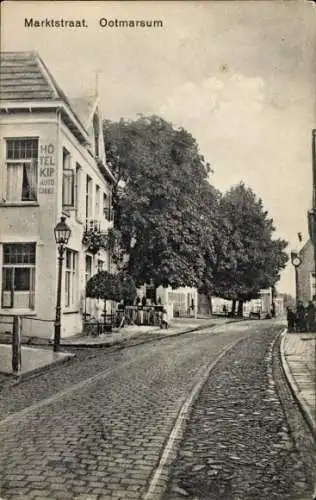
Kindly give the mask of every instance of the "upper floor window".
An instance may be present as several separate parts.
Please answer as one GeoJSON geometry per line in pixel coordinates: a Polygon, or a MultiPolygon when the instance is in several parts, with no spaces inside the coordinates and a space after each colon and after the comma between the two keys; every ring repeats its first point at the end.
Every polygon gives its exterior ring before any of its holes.
{"type": "Polygon", "coordinates": [[[95,197],[95,217],[98,221],[99,220],[100,214],[100,195],[101,193],[100,188],[97,184],[96,186],[95,197]]]}
{"type": "Polygon", "coordinates": [[[38,138],[15,138],[6,140],[6,190],[5,197],[6,201],[14,202],[29,201],[37,201],[37,182],[38,160],[38,138]]]}
{"type": "Polygon", "coordinates": [[[108,194],[108,195],[104,193],[103,198],[103,212],[105,217],[108,221],[112,221],[113,219],[113,213],[112,202],[112,198],[111,194],[108,194]]]}
{"type": "Polygon", "coordinates": [[[86,177],[86,218],[87,220],[91,218],[92,216],[92,187],[93,187],[92,183],[92,179],[88,174],[86,177]]]}
{"type": "Polygon", "coordinates": [[[67,210],[67,209],[74,208],[75,202],[75,173],[71,166],[71,162],[70,153],[63,147],[63,172],[62,195],[62,204],[63,208],[67,210]]]}

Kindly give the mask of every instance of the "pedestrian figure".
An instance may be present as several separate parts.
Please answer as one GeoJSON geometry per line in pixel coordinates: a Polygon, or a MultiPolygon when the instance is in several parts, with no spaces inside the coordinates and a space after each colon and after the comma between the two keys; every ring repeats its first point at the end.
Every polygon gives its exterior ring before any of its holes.
{"type": "Polygon", "coordinates": [[[275,303],[273,300],[271,310],[271,314],[272,318],[275,318],[276,316],[276,308],[275,303]]]}
{"type": "Polygon", "coordinates": [[[295,330],[296,316],[294,311],[293,311],[291,307],[287,307],[287,321],[288,331],[289,333],[293,333],[295,330]]]}
{"type": "Polygon", "coordinates": [[[169,325],[167,311],[164,307],[162,311],[161,322],[161,328],[163,328],[168,329],[169,325]]]}
{"type": "Polygon", "coordinates": [[[306,330],[306,311],[304,306],[302,302],[300,301],[299,301],[297,306],[296,313],[296,317],[297,331],[301,332],[305,332],[306,330]]]}
{"type": "Polygon", "coordinates": [[[316,308],[311,299],[306,309],[307,315],[307,330],[310,332],[312,332],[316,330],[315,324],[316,312],[316,308]]]}

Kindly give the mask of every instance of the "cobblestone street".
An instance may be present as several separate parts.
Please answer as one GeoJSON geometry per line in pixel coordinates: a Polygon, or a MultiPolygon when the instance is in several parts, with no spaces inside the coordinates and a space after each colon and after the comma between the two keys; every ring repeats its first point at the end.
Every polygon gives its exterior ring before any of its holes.
{"type": "Polygon", "coordinates": [[[285,412],[280,403],[279,393],[286,391],[275,351],[272,357],[272,347],[267,344],[273,337],[271,330],[266,336],[253,336],[250,342],[239,344],[226,355],[216,367],[202,390],[199,398],[193,409],[180,450],[174,464],[168,491],[163,500],[179,500],[185,498],[197,500],[246,500],[263,499],[298,500],[311,499],[315,482],[316,448],[301,416],[287,396],[282,394],[282,402],[288,407],[285,412]],[[296,428],[292,430],[288,423],[287,411],[291,412],[291,422],[296,419],[296,428]],[[299,430],[301,449],[298,449],[295,435],[299,430]]]}
{"type": "Polygon", "coordinates": [[[180,411],[202,376],[223,351],[241,339],[214,367],[195,404],[180,450],[179,456],[172,469],[172,479],[165,497],[169,500],[184,498],[237,500],[262,498],[301,499],[310,491],[310,482],[293,442],[269,372],[269,348],[281,328],[264,322],[246,322],[137,345],[121,350],[113,349],[81,350],[76,359],[14,386],[5,383],[0,394],[0,442],[1,498],[33,500],[77,499],[86,500],[159,498],[168,484],[168,469],[173,456],[172,452],[161,471],[151,495],[147,496],[156,468],[164,453],[180,411]]]}

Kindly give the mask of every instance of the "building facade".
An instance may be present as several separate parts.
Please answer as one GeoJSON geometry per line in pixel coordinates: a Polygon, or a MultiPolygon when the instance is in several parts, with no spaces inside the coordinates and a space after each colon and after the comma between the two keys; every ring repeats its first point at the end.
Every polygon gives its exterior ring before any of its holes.
{"type": "Polygon", "coordinates": [[[316,293],[315,280],[314,252],[313,245],[311,241],[312,240],[308,240],[299,253],[301,262],[297,269],[297,278],[298,282],[297,284],[298,298],[307,306],[308,301],[313,299],[316,293]]]}
{"type": "Polygon", "coordinates": [[[112,198],[112,189],[114,178],[106,163],[103,140],[101,116],[96,96],[83,99],[69,100],[62,91],[37,53],[1,53],[1,74],[0,103],[1,107],[0,182],[0,330],[4,328],[4,318],[20,314],[23,318],[23,332],[28,335],[51,337],[53,333],[53,323],[55,315],[57,280],[57,251],[53,230],[61,216],[65,216],[72,233],[64,255],[62,290],[62,338],[81,332],[85,314],[99,316],[103,305],[85,298],[85,285],[88,278],[100,269],[111,270],[111,256],[105,245],[98,248],[92,245],[90,236],[102,234],[104,242],[113,225],[112,198]]]}

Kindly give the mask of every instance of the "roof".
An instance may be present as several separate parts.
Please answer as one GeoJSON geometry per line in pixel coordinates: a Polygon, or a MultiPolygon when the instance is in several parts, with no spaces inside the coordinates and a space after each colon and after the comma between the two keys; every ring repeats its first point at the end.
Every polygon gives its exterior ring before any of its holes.
{"type": "Polygon", "coordinates": [[[88,127],[97,104],[98,98],[95,96],[89,96],[85,97],[71,98],[70,103],[72,108],[86,129],[88,127]]]}
{"type": "Polygon", "coordinates": [[[62,115],[65,121],[68,126],[77,137],[83,142],[87,141],[88,135],[87,130],[76,113],[67,97],[57,83],[36,51],[27,51],[23,52],[1,52],[0,57],[0,104],[3,109],[15,108],[19,109],[26,104],[27,109],[39,107],[43,108],[46,104],[48,108],[63,105],[62,115]]]}
{"type": "MultiPolygon", "coordinates": [[[[89,141],[89,135],[88,131],[89,123],[96,108],[98,101],[97,96],[79,98],[70,100],[64,93],[36,51],[27,51],[23,52],[0,52],[0,105],[4,109],[20,108],[26,106],[28,108],[44,107],[43,104],[50,108],[57,106],[61,108],[62,112],[62,118],[70,129],[82,143],[87,144],[89,141]]],[[[113,180],[113,175],[109,170],[108,174],[113,180]]],[[[109,167],[105,167],[107,171],[109,167]]]]}
{"type": "Polygon", "coordinates": [[[65,95],[57,84],[41,59],[36,52],[1,52],[1,58],[0,89],[0,100],[5,101],[20,101],[43,100],[57,100],[61,99],[68,102],[65,95]]]}
{"type": "Polygon", "coordinates": [[[305,254],[306,253],[311,249],[313,245],[311,240],[309,240],[311,239],[307,240],[301,249],[299,253],[301,254],[305,254]]]}

